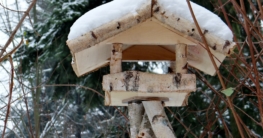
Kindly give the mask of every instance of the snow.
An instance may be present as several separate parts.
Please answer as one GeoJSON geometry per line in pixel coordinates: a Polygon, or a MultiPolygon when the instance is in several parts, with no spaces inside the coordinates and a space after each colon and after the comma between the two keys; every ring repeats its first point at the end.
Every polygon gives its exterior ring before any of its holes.
{"type": "MultiPolygon", "coordinates": [[[[74,39],[98,27],[111,21],[119,18],[127,14],[132,13],[136,16],[136,10],[140,8],[144,4],[150,0],[115,0],[91,10],[82,16],[75,22],[71,28],[68,36],[68,40],[74,39]]],[[[209,32],[222,39],[232,41],[233,36],[232,32],[224,22],[217,15],[206,9],[192,2],[191,1],[191,5],[194,11],[196,17],[199,24],[202,29],[209,30],[209,32]]],[[[175,14],[180,16],[193,23],[194,23],[189,9],[186,0],[158,0],[158,2],[161,6],[161,8],[165,10],[167,14],[175,14]]]]}
{"type": "MultiPolygon", "coordinates": [[[[209,30],[209,32],[220,38],[224,39],[222,40],[227,40],[232,41],[233,36],[232,32],[228,27],[221,19],[220,17],[203,7],[192,2],[191,1],[191,5],[194,12],[196,18],[201,28],[205,30],[209,30]]],[[[159,4],[165,9],[164,10],[168,11],[173,14],[176,14],[194,23],[194,21],[191,14],[187,3],[186,0],[158,0],[159,4]]]]}
{"type": "Polygon", "coordinates": [[[93,9],[86,13],[77,20],[70,29],[70,32],[68,36],[68,40],[71,40],[76,38],[98,27],[111,21],[122,17],[132,12],[135,16],[137,14],[136,9],[137,11],[140,7],[140,6],[147,2],[149,0],[115,0],[113,1],[102,5],[94,9],[93,9]]]}

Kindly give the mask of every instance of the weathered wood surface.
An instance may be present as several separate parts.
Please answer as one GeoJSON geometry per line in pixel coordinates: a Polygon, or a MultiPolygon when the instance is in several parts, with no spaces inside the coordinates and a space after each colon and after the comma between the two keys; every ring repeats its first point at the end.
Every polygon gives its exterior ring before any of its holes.
{"type": "MultiPolygon", "coordinates": [[[[178,74],[186,74],[188,72],[188,68],[187,57],[188,49],[186,44],[178,44],[176,47],[176,58],[177,60],[175,62],[176,66],[175,67],[175,73],[178,74]]],[[[188,97],[189,97],[191,93],[188,93],[184,99],[183,106],[184,106],[188,105],[188,97]]]]}
{"type": "Polygon", "coordinates": [[[194,74],[159,74],[145,73],[137,71],[127,71],[121,73],[111,74],[103,76],[103,90],[106,91],[112,92],[113,91],[117,92],[118,91],[128,91],[126,92],[132,91],[136,92],[155,93],[176,92],[188,92],[195,91],[196,89],[196,78],[194,74]]]}
{"type": "Polygon", "coordinates": [[[128,113],[130,125],[130,130],[131,138],[137,138],[138,133],[139,133],[140,126],[143,119],[144,110],[143,105],[142,103],[130,103],[128,106],[128,113]]]}
{"type": "Polygon", "coordinates": [[[75,72],[78,77],[82,76],[93,71],[95,71],[102,67],[109,65],[110,60],[109,60],[111,57],[111,50],[112,52],[111,46],[112,44],[108,45],[102,45],[91,47],[75,54],[73,54],[72,66],[75,72]]]}
{"type": "Polygon", "coordinates": [[[155,135],[158,138],[175,138],[175,136],[173,130],[169,121],[166,115],[163,107],[161,103],[160,102],[152,101],[144,101],[142,102],[145,109],[145,111],[147,114],[148,118],[150,122],[155,135]]]}
{"type": "MultiPolygon", "coordinates": [[[[179,43],[183,43],[188,44],[188,60],[189,66],[196,68],[210,75],[215,75],[215,70],[212,64],[208,54],[206,50],[199,41],[194,39],[189,36],[186,36],[182,33],[162,23],[155,19],[150,19],[138,25],[133,27],[126,31],[121,33],[94,46],[88,48],[76,53],[72,53],[73,57],[72,65],[77,76],[80,76],[98,69],[109,64],[111,47],[112,43],[124,43],[123,48],[123,61],[160,61],[169,60],[174,61],[175,51],[174,45],[179,43]],[[155,27],[150,31],[142,27],[151,25],[155,27]],[[173,37],[169,37],[171,33],[175,35],[173,37]],[[143,54],[148,50],[149,51],[147,55],[143,54]],[[164,45],[166,44],[173,44],[171,45],[164,45]],[[163,33],[160,33],[161,29],[163,33]],[[151,33],[156,35],[150,35],[151,33]],[[146,37],[141,37],[141,35],[144,36],[146,37]],[[157,38],[159,35],[160,39],[157,38]],[[148,45],[141,45],[146,44],[148,45]],[[140,56],[137,55],[140,54],[140,56]]],[[[215,60],[218,67],[220,66],[221,62],[225,59],[225,55],[216,51],[211,48],[211,53],[215,56],[215,60]]]]}
{"type": "Polygon", "coordinates": [[[122,17],[122,18],[115,20],[114,20],[95,29],[75,39],[67,41],[67,45],[68,45],[72,53],[76,53],[83,50],[88,48],[120,33],[146,20],[151,17],[151,1],[150,1],[141,6],[141,8],[137,11],[137,15],[135,17],[134,13],[131,13],[122,17]]]}
{"type": "Polygon", "coordinates": [[[143,115],[143,119],[141,123],[140,130],[138,134],[137,138],[156,138],[152,129],[150,122],[146,113],[143,115]]]}
{"type": "Polygon", "coordinates": [[[187,60],[187,54],[188,56],[187,52],[188,54],[187,50],[188,52],[187,48],[188,49],[186,44],[177,44],[175,48],[176,48],[176,57],[175,62],[176,60],[175,70],[176,68],[175,72],[177,73],[186,74],[187,72],[188,65],[187,60]]]}
{"type": "Polygon", "coordinates": [[[168,97],[170,101],[165,101],[165,106],[182,106],[184,100],[187,94],[196,90],[196,76],[193,74],[158,74],[146,73],[135,71],[130,71],[126,72],[119,73],[106,75],[103,78],[103,88],[105,92],[105,105],[110,106],[126,106],[129,104],[121,102],[122,100],[138,96],[139,97],[168,97]]]}
{"type": "Polygon", "coordinates": [[[183,105],[184,101],[185,98],[188,93],[186,92],[169,92],[161,93],[163,92],[158,93],[154,93],[138,92],[134,91],[130,92],[124,91],[117,91],[119,92],[114,91],[108,92],[110,91],[105,91],[105,105],[108,106],[128,106],[128,103],[123,103],[123,100],[129,98],[138,96],[139,97],[168,97],[169,99],[169,101],[164,101],[164,106],[166,106],[179,107],[183,105]]]}
{"type": "Polygon", "coordinates": [[[118,43],[114,43],[113,46],[111,53],[110,68],[110,72],[111,74],[116,73],[118,73],[122,71],[121,62],[122,64],[122,44],[118,43]]]}

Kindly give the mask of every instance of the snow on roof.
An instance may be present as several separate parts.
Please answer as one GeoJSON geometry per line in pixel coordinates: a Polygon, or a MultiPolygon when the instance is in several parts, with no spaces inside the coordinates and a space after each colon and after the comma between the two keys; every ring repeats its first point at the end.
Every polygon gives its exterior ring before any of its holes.
{"type": "MultiPolygon", "coordinates": [[[[149,0],[114,0],[114,1],[107,3],[89,11],[78,19],[73,25],[70,30],[70,32],[68,36],[68,40],[72,40],[89,32],[96,28],[101,26],[109,22],[120,18],[125,15],[132,13],[136,16],[137,14],[137,10],[149,0]]],[[[222,39],[232,41],[233,36],[232,32],[228,27],[217,15],[206,9],[192,2],[191,4],[198,22],[201,28],[205,30],[209,30],[209,32],[222,39]]],[[[186,19],[193,23],[193,20],[186,1],[184,0],[157,0],[160,5],[166,10],[166,15],[173,14],[179,15],[181,17],[186,19]]]]}
{"type": "MultiPolygon", "coordinates": [[[[222,40],[227,40],[232,41],[233,37],[232,31],[228,28],[228,26],[222,21],[220,17],[203,7],[192,2],[191,1],[191,5],[194,12],[196,18],[201,28],[205,30],[209,30],[209,32],[220,38],[224,39],[222,40]]],[[[170,14],[176,14],[181,17],[186,18],[184,19],[191,21],[193,24],[194,22],[187,3],[186,0],[158,0],[158,2],[166,11],[166,12],[170,12],[170,14]]],[[[168,13],[166,13],[167,16],[168,13]]]]}
{"type": "Polygon", "coordinates": [[[125,15],[131,13],[133,13],[136,17],[137,12],[136,12],[140,7],[142,5],[148,1],[149,0],[114,0],[114,1],[104,4],[100,6],[89,11],[82,16],[71,26],[69,35],[68,36],[68,40],[71,40],[76,38],[96,28],[113,20],[120,18],[125,15]]]}

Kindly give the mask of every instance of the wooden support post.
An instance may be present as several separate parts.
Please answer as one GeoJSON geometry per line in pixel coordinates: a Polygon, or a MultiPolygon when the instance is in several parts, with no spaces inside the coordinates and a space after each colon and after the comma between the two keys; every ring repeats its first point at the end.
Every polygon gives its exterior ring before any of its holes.
{"type": "Polygon", "coordinates": [[[176,58],[175,69],[175,73],[177,73],[186,74],[187,72],[187,65],[188,67],[187,60],[187,45],[185,44],[177,44],[176,47],[176,58]]]}
{"type": "MultiPolygon", "coordinates": [[[[121,62],[122,64],[122,44],[120,43],[114,43],[112,47],[111,57],[110,64],[110,74],[119,73],[122,71],[121,62]]],[[[112,91],[110,90],[106,91],[105,92],[105,105],[110,105],[111,101],[110,92],[112,91]]]]}
{"type": "Polygon", "coordinates": [[[152,128],[156,137],[157,138],[175,138],[175,136],[173,130],[169,121],[165,113],[163,106],[160,101],[145,101],[141,102],[143,103],[145,110],[148,116],[149,121],[150,121],[152,128]]]}
{"type": "MultiPolygon", "coordinates": [[[[130,125],[131,138],[137,138],[137,135],[139,131],[139,129],[142,119],[144,111],[142,104],[143,103],[130,103],[128,104],[128,108],[129,114],[128,112],[129,117],[130,125]]],[[[110,69],[110,73],[112,74],[116,73],[120,73],[122,70],[121,64],[122,62],[122,46],[124,46],[120,43],[115,43],[114,42],[113,47],[111,54],[110,69]]],[[[110,101],[109,98],[105,100],[108,101],[110,101]]],[[[105,103],[107,103],[106,101],[105,103]]]]}
{"type": "Polygon", "coordinates": [[[140,130],[138,134],[137,138],[156,138],[152,129],[151,124],[146,113],[144,113],[142,122],[141,123],[140,130]]]}
{"type": "MultiPolygon", "coordinates": [[[[185,44],[177,44],[176,47],[176,61],[175,72],[177,76],[183,76],[180,74],[186,74],[187,72],[188,63],[187,62],[187,45],[185,44]]],[[[188,105],[188,97],[189,97],[191,93],[188,93],[186,96],[182,106],[184,106],[188,105]]]]}
{"type": "Polygon", "coordinates": [[[130,137],[133,138],[137,138],[138,132],[139,134],[139,129],[141,124],[144,112],[144,109],[142,103],[129,103],[128,106],[128,113],[130,124],[130,137]]]}
{"type": "Polygon", "coordinates": [[[122,61],[122,44],[120,43],[115,43],[114,42],[113,47],[111,54],[110,69],[110,73],[112,74],[116,73],[120,73],[122,70],[121,63],[122,63],[121,59],[122,61]]]}

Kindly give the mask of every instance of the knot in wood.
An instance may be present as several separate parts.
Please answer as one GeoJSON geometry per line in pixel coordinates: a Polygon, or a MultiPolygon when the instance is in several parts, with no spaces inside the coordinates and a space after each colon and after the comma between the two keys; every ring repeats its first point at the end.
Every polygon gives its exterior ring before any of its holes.
{"type": "Polygon", "coordinates": [[[173,84],[178,88],[180,86],[181,82],[182,74],[180,73],[176,73],[173,79],[173,84]]]}

